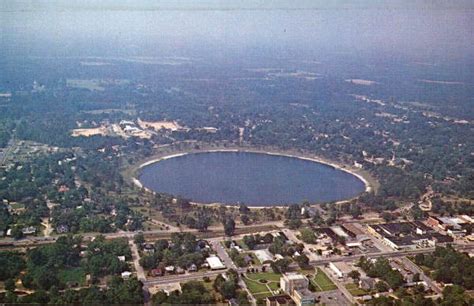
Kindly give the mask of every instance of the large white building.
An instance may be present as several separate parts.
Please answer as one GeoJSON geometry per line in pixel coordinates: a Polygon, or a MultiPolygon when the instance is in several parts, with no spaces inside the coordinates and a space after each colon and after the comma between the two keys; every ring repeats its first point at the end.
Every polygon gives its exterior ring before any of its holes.
{"type": "Polygon", "coordinates": [[[293,290],[296,290],[307,289],[309,285],[309,281],[304,275],[296,273],[285,273],[280,279],[280,286],[283,291],[291,295],[292,295],[293,290]]]}
{"type": "Polygon", "coordinates": [[[209,256],[206,260],[209,265],[209,266],[211,269],[212,270],[216,270],[225,269],[226,267],[222,262],[219,257],[215,256],[209,256]]]}
{"type": "Polygon", "coordinates": [[[254,253],[255,255],[262,264],[264,263],[268,263],[273,261],[273,257],[268,250],[258,250],[254,251],[254,253]]]}
{"type": "Polygon", "coordinates": [[[336,263],[330,262],[329,265],[329,267],[334,274],[339,278],[343,278],[347,276],[347,274],[351,272],[353,270],[352,269],[347,263],[343,262],[334,262],[336,263]]]}
{"type": "Polygon", "coordinates": [[[313,293],[308,290],[309,282],[308,278],[302,274],[294,273],[285,273],[280,279],[280,286],[283,291],[291,296],[297,306],[308,305],[314,305],[315,298],[313,293]]]}

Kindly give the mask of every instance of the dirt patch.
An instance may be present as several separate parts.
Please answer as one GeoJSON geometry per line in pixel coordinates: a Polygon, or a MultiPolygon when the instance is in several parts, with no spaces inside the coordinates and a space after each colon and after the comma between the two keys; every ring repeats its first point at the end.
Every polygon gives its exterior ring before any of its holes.
{"type": "Polygon", "coordinates": [[[179,124],[174,121],[143,121],[139,119],[138,122],[137,120],[139,126],[143,129],[147,129],[149,128],[158,131],[164,128],[173,131],[175,131],[181,128],[179,124]]]}
{"type": "Polygon", "coordinates": [[[107,134],[107,128],[103,126],[95,128],[90,128],[74,129],[72,132],[72,136],[75,137],[83,136],[87,137],[97,135],[101,135],[103,136],[107,134]]]}

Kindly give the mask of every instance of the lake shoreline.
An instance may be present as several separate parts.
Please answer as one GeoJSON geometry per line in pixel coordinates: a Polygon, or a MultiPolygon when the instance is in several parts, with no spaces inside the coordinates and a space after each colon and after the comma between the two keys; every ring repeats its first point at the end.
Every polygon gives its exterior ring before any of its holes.
{"type": "MultiPolygon", "coordinates": [[[[164,154],[158,154],[140,163],[134,168],[132,177],[131,179],[134,185],[139,188],[151,193],[156,193],[155,191],[143,186],[143,185],[138,178],[140,170],[145,167],[168,159],[194,154],[226,152],[243,153],[252,153],[286,157],[309,161],[317,163],[351,174],[361,181],[365,185],[365,190],[356,196],[346,199],[337,201],[333,203],[340,204],[345,203],[357,198],[363,193],[374,191],[374,186],[369,182],[373,179],[368,177],[368,174],[358,171],[352,167],[324,159],[320,157],[309,154],[302,154],[280,150],[263,149],[253,148],[210,148],[208,149],[194,149],[181,151],[171,152],[164,154]]],[[[235,207],[238,204],[217,203],[210,203],[190,202],[194,205],[221,206],[235,207]]],[[[284,208],[290,205],[246,205],[250,208],[256,209],[269,208],[267,207],[284,208]]]]}

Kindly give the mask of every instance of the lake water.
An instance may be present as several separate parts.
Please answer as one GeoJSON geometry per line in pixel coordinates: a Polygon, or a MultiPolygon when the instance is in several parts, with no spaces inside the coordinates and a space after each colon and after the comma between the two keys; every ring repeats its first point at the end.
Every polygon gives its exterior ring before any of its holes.
{"type": "Polygon", "coordinates": [[[312,202],[318,202],[336,201],[350,198],[357,195],[365,190],[365,185],[360,179],[348,173],[324,164],[291,157],[245,152],[206,152],[186,155],[163,160],[144,167],[140,174],[139,179],[144,186],[154,191],[167,193],[190,199],[195,202],[236,204],[243,203],[253,206],[266,206],[299,203],[305,200],[312,202]]]}

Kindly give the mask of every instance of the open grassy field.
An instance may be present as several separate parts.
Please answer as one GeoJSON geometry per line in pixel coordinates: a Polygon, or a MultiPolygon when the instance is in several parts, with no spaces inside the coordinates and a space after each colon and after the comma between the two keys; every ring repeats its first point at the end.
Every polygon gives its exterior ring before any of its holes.
{"type": "Polygon", "coordinates": [[[244,250],[248,251],[250,250],[249,248],[242,239],[238,240],[235,242],[244,250]]]}
{"type": "Polygon", "coordinates": [[[259,299],[265,299],[267,297],[273,296],[274,294],[270,292],[266,291],[268,292],[253,294],[253,293],[251,294],[255,297],[254,298],[258,300],[259,299]]]}
{"type": "Polygon", "coordinates": [[[352,283],[348,284],[345,285],[345,286],[351,294],[351,295],[356,296],[362,296],[368,294],[368,293],[366,290],[359,288],[356,284],[352,283]]]}
{"type": "Polygon", "coordinates": [[[254,280],[257,280],[264,279],[268,281],[279,282],[280,280],[281,274],[279,274],[271,272],[261,272],[259,273],[247,274],[247,278],[254,280]]]}
{"type": "Polygon", "coordinates": [[[249,290],[253,293],[260,293],[269,291],[266,285],[266,284],[259,283],[258,281],[254,281],[246,279],[245,278],[245,283],[246,283],[249,290]]]}
{"type": "Polygon", "coordinates": [[[315,287],[317,291],[324,291],[335,290],[337,287],[329,278],[319,267],[318,269],[317,267],[315,276],[311,280],[312,283],[315,287]]]}
{"type": "Polygon", "coordinates": [[[21,203],[11,203],[10,205],[12,209],[24,209],[25,207],[25,205],[21,203]]]}
{"type": "Polygon", "coordinates": [[[68,87],[83,89],[86,89],[92,91],[96,90],[97,91],[103,91],[105,88],[100,85],[100,80],[92,79],[67,79],[66,83],[68,87]]]}
{"type": "Polygon", "coordinates": [[[85,271],[80,267],[76,268],[64,270],[63,270],[58,274],[60,281],[64,283],[76,283],[80,286],[83,286],[85,283],[85,271]]]}
{"type": "Polygon", "coordinates": [[[276,294],[280,288],[279,286],[280,274],[269,272],[262,272],[260,273],[248,273],[244,279],[245,283],[252,294],[256,299],[260,298],[264,298],[276,294]]]}

